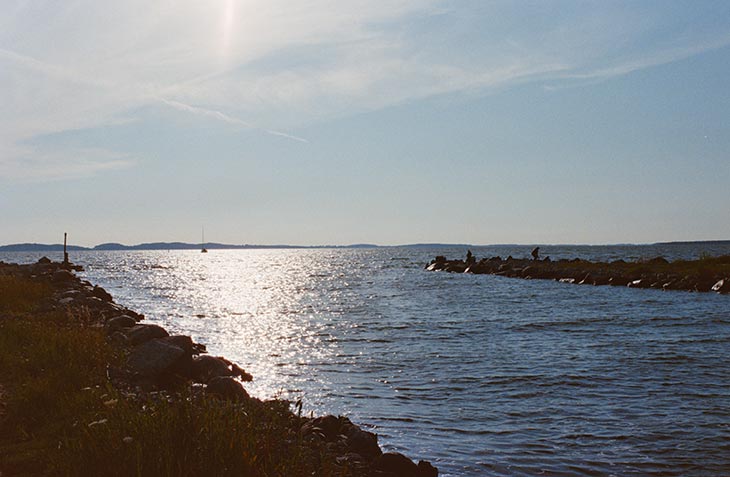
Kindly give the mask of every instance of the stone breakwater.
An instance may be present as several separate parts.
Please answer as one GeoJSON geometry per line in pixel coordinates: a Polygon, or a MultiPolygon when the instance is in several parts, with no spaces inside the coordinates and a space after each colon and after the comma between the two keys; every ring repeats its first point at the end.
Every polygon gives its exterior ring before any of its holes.
{"type": "Polygon", "coordinates": [[[438,256],[424,267],[429,271],[443,271],[455,273],[489,274],[515,278],[534,279],[548,279],[570,284],[623,286],[667,290],[678,290],[704,292],[730,293],[730,256],[710,257],[692,261],[681,260],[670,262],[661,257],[643,261],[629,262],[618,260],[610,262],[593,262],[576,258],[571,260],[565,259],[553,261],[548,257],[544,259],[521,259],[496,257],[477,259],[468,252],[466,260],[450,260],[443,256],[438,256]]]}
{"type": "MultiPolygon", "coordinates": [[[[244,406],[264,405],[263,401],[249,396],[242,383],[252,381],[253,377],[241,367],[223,357],[207,355],[205,346],[194,341],[187,335],[173,335],[158,325],[145,323],[143,315],[118,304],[106,290],[78,277],[74,272],[82,269],[78,266],[53,262],[45,257],[34,264],[21,265],[0,262],[0,275],[16,276],[50,285],[53,291],[51,297],[38,304],[37,312],[63,311],[78,317],[79,325],[97,327],[103,331],[108,341],[126,357],[122,366],[108,368],[107,377],[114,387],[140,400],[155,395],[163,395],[172,401],[190,392],[240,404],[244,406]]],[[[376,477],[437,477],[439,471],[427,461],[415,462],[400,453],[382,451],[376,434],[365,430],[342,416],[303,417],[292,412],[291,419],[301,440],[317,452],[324,451],[341,469],[341,475],[376,477]]]]}

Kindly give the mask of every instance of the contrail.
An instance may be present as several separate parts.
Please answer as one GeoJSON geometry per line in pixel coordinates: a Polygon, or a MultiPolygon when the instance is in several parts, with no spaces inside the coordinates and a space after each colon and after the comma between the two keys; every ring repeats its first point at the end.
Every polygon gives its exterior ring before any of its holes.
{"type": "Polygon", "coordinates": [[[283,137],[292,140],[305,143],[310,143],[307,139],[296,136],[279,131],[259,128],[247,122],[235,117],[226,114],[216,110],[212,110],[190,105],[176,101],[170,100],[163,98],[157,98],[163,103],[177,110],[199,115],[207,117],[228,123],[243,127],[248,129],[259,130],[271,135],[283,137]]]}

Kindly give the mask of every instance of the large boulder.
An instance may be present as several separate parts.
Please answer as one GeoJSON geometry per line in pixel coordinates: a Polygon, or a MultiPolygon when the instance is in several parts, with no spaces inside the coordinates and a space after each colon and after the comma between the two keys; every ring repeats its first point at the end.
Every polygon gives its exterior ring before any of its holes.
{"type": "Polygon", "coordinates": [[[181,348],[157,339],[153,339],[142,344],[133,349],[127,360],[127,366],[132,373],[145,377],[154,377],[170,371],[174,369],[185,355],[185,351],[181,348]]]}
{"type": "Polygon", "coordinates": [[[136,345],[141,344],[154,339],[167,337],[169,334],[165,329],[157,325],[151,324],[146,324],[144,325],[136,325],[126,331],[126,334],[131,344],[136,345]]]}
{"type": "Polygon", "coordinates": [[[134,327],[138,322],[132,317],[128,315],[124,314],[111,318],[106,322],[106,326],[108,334],[112,334],[120,330],[134,327]]]}

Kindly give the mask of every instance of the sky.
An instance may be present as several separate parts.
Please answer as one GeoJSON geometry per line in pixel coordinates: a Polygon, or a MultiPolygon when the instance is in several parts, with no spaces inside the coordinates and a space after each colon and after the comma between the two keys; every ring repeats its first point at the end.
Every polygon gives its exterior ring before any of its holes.
{"type": "Polygon", "coordinates": [[[68,231],[71,243],[88,246],[106,242],[199,241],[203,225],[208,241],[242,244],[461,243],[642,243],[662,241],[730,239],[730,2],[703,0],[614,1],[258,0],[2,0],[0,12],[0,244],[23,242],[58,243],[68,231]]]}

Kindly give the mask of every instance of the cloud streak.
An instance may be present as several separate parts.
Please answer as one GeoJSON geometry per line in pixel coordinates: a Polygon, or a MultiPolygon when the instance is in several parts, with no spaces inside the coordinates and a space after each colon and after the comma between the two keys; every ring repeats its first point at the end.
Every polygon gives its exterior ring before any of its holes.
{"type": "MultiPolygon", "coordinates": [[[[0,8],[0,64],[5,72],[0,78],[0,147],[7,153],[0,161],[0,175],[18,178],[25,163],[31,176],[46,161],[50,177],[58,177],[58,157],[26,148],[37,137],[71,130],[106,127],[146,106],[162,105],[174,111],[250,131],[306,144],[307,139],[284,131],[322,121],[445,94],[484,94],[495,89],[532,81],[549,83],[551,88],[603,80],[679,60],[730,44],[725,27],[712,20],[721,13],[697,5],[672,7],[692,10],[692,20],[682,20],[686,15],[630,2],[568,3],[562,9],[539,3],[529,8],[510,2],[443,2],[435,0],[350,1],[304,0],[294,3],[281,0],[223,1],[216,2],[143,0],[120,2],[81,0],[73,2],[7,0],[0,8]]],[[[113,160],[77,164],[68,170],[107,171],[128,163],[113,160]]]]}
{"type": "MultiPolygon", "coordinates": [[[[259,129],[250,123],[223,113],[219,111],[193,106],[176,101],[159,98],[160,102],[176,110],[190,113],[230,124],[247,129],[259,129]]],[[[293,140],[299,142],[307,143],[310,142],[306,139],[279,131],[264,129],[260,130],[268,134],[293,140]]]]}

